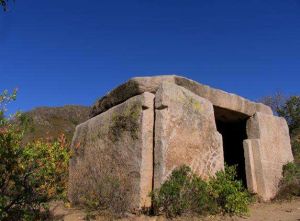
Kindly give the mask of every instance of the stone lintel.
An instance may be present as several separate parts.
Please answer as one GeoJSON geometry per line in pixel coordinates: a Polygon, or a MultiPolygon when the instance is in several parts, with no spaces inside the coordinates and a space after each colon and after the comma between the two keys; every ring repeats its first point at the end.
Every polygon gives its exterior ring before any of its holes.
{"type": "Polygon", "coordinates": [[[250,101],[240,96],[220,90],[212,88],[206,85],[201,84],[192,80],[182,77],[174,75],[162,75],[164,76],[144,77],[139,77],[133,78],[109,92],[103,97],[96,102],[93,106],[90,113],[90,117],[93,117],[109,109],[114,106],[123,102],[129,98],[147,91],[155,94],[159,87],[162,82],[173,83],[183,87],[199,96],[205,98],[211,102],[215,106],[231,110],[250,116],[254,115],[256,112],[260,112],[272,115],[272,110],[267,106],[263,104],[250,101]]]}

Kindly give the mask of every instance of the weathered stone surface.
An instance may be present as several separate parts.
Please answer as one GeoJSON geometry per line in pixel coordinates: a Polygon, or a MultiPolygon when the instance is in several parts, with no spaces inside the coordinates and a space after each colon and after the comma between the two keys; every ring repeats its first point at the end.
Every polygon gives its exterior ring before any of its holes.
{"type": "Polygon", "coordinates": [[[176,76],[175,79],[176,84],[181,86],[204,98],[208,100],[215,106],[227,109],[241,113],[250,116],[254,115],[257,112],[261,112],[267,114],[272,114],[272,110],[267,106],[261,103],[253,102],[235,94],[230,93],[217,89],[212,88],[208,86],[200,84],[192,80],[181,77],[176,76]]]}
{"type": "Polygon", "coordinates": [[[155,161],[154,166],[154,188],[158,188],[161,184],[169,175],[173,169],[184,164],[190,166],[193,171],[204,178],[215,174],[215,172],[222,169],[224,165],[222,142],[222,137],[217,131],[215,123],[213,106],[209,101],[196,95],[182,87],[168,83],[162,83],[156,94],[155,103],[155,142],[154,157],[155,161]]]}
{"type": "Polygon", "coordinates": [[[95,104],[92,108],[90,115],[91,118],[101,113],[133,96],[146,92],[156,93],[157,90],[162,82],[174,83],[187,89],[198,95],[211,101],[213,105],[223,108],[228,109],[242,113],[251,116],[257,112],[261,112],[267,114],[272,114],[271,109],[267,106],[263,104],[250,101],[240,96],[209,87],[183,77],[172,75],[165,75],[167,76],[145,77],[141,77],[133,78],[113,90],[106,95],[98,101],[95,104]]]}
{"type": "MultiPolygon", "coordinates": [[[[243,141],[247,186],[249,190],[268,200],[275,196],[281,176],[282,166],[288,162],[293,160],[287,124],[284,119],[273,116],[271,109],[263,104],[252,102],[242,97],[213,88],[179,76],[171,75],[165,76],[133,78],[110,92],[95,104],[90,114],[91,119],[77,127],[72,144],[72,148],[75,154],[70,161],[70,178],[69,197],[72,203],[80,202],[86,192],[98,191],[97,185],[102,185],[102,181],[113,176],[120,183],[126,196],[126,202],[131,210],[138,209],[144,206],[150,206],[151,202],[148,194],[154,188],[158,188],[167,178],[174,168],[184,164],[190,166],[194,172],[205,179],[224,167],[224,162],[222,136],[217,132],[216,121],[226,124],[226,130],[235,129],[233,125],[243,125],[243,136],[237,142],[227,143],[228,139],[235,141],[236,133],[232,136],[219,129],[224,137],[225,150],[233,151],[238,149],[228,149],[228,145],[232,146],[241,147],[241,143],[245,136],[245,124],[247,120],[247,135],[248,139],[243,141]]],[[[245,168],[241,157],[234,158],[237,154],[236,150],[231,159],[230,153],[226,152],[226,161],[239,164],[240,168],[245,168]]],[[[239,174],[243,179],[245,174],[239,174]]]]}
{"type": "Polygon", "coordinates": [[[244,141],[244,148],[246,169],[247,183],[249,190],[261,196],[265,200],[269,200],[276,195],[278,188],[278,184],[282,175],[282,166],[288,162],[294,161],[291,149],[289,133],[287,124],[284,118],[268,115],[261,113],[257,113],[247,121],[247,131],[248,139],[244,141]]]}
{"type": "Polygon", "coordinates": [[[155,93],[162,81],[167,82],[173,83],[175,82],[173,74],[168,76],[148,77],[139,77],[133,78],[109,92],[101,98],[93,105],[90,113],[90,117],[93,117],[101,113],[118,104],[123,102],[129,98],[146,92],[155,93]]]}
{"type": "Polygon", "coordinates": [[[124,194],[122,197],[128,196],[126,203],[131,211],[143,207],[148,207],[152,204],[149,194],[152,189],[153,167],[153,138],[154,116],[154,95],[150,93],[146,92],[142,94],[131,98],[125,102],[116,106],[78,126],[77,127],[72,143],[72,149],[74,153],[70,161],[69,187],[68,194],[69,198],[72,203],[80,203],[87,193],[95,192],[100,191],[100,186],[109,188],[119,182],[124,194]],[[113,183],[106,183],[111,181],[113,183]]]}

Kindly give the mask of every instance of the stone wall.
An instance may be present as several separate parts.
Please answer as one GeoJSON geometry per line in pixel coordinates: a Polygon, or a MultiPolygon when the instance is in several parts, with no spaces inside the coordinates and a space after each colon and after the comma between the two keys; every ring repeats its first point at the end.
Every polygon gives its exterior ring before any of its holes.
{"type": "Polygon", "coordinates": [[[272,115],[272,111],[271,108],[263,104],[250,101],[240,96],[220,90],[212,88],[206,85],[204,85],[186,78],[174,75],[167,75],[165,76],[145,77],[141,77],[133,78],[109,92],[103,97],[96,102],[93,106],[90,113],[90,117],[93,117],[101,113],[133,96],[140,94],[144,92],[150,92],[155,94],[159,87],[162,82],[172,83],[181,86],[197,95],[207,99],[215,106],[223,108],[232,110],[238,112],[251,116],[258,112],[272,115]]]}
{"type": "Polygon", "coordinates": [[[155,101],[155,130],[154,167],[154,189],[158,188],[168,177],[175,168],[182,165],[186,165],[190,166],[192,170],[203,178],[207,178],[215,174],[215,172],[224,168],[224,164],[222,142],[222,137],[217,131],[214,116],[214,112],[212,104],[207,100],[196,95],[182,87],[168,83],[163,83],[157,91],[155,101]]]}
{"type": "Polygon", "coordinates": [[[88,193],[99,194],[99,186],[108,186],[102,183],[107,180],[119,183],[125,197],[125,203],[130,211],[134,211],[151,205],[149,194],[152,190],[159,187],[167,178],[174,168],[184,164],[190,166],[195,173],[205,179],[211,177],[219,170],[224,169],[224,162],[222,138],[216,128],[214,108],[218,110],[218,118],[226,117],[230,120],[241,118],[245,120],[249,118],[247,125],[247,133],[248,139],[244,141],[244,148],[247,182],[248,189],[260,196],[265,200],[271,199],[276,193],[281,175],[282,165],[293,160],[287,125],[284,119],[273,116],[270,108],[262,104],[253,102],[239,96],[206,86],[182,77],[173,76],[134,78],[113,90],[96,102],[91,111],[91,119],[84,123],[77,126],[72,143],[72,150],[74,154],[70,161],[69,198],[72,203],[81,203],[88,193]],[[226,116],[226,110],[231,110],[232,116],[226,116]]]}
{"type": "Polygon", "coordinates": [[[256,193],[265,200],[268,200],[274,197],[277,193],[279,181],[282,176],[282,166],[287,163],[293,161],[293,156],[291,151],[291,147],[288,127],[284,118],[268,115],[261,113],[257,113],[247,121],[247,131],[248,139],[244,141],[244,148],[246,169],[247,183],[248,188],[251,192],[256,193]]]}
{"type": "Polygon", "coordinates": [[[84,123],[77,126],[72,143],[72,151],[74,154],[70,161],[68,195],[71,202],[79,204],[83,202],[87,194],[101,195],[108,194],[109,188],[115,185],[121,185],[123,197],[127,196],[126,202],[130,210],[143,207],[148,207],[152,204],[149,194],[152,189],[153,165],[153,149],[154,105],[154,95],[146,92],[141,95],[136,96],[129,99],[125,102],[110,109],[104,113],[93,118],[84,123]],[[100,188],[107,188],[103,190],[100,188]]]}

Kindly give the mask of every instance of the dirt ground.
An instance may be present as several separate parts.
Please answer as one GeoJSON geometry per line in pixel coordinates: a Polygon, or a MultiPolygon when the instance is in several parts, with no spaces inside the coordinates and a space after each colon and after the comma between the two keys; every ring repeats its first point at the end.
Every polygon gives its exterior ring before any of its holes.
{"type": "MultiPolygon", "coordinates": [[[[265,203],[257,203],[250,206],[250,217],[238,217],[220,216],[198,217],[181,217],[172,220],[179,221],[189,221],[187,220],[196,221],[200,220],[207,221],[259,221],[300,221],[300,198],[290,201],[279,202],[265,203]]],[[[71,208],[66,208],[62,202],[52,202],[50,208],[52,218],[51,220],[77,221],[88,220],[86,215],[90,216],[82,210],[71,208]]],[[[161,216],[154,217],[142,216],[129,215],[125,218],[119,219],[121,221],[166,221],[167,219],[161,216]]],[[[111,216],[107,215],[100,215],[96,216],[92,216],[90,220],[104,221],[109,220],[114,220],[111,216]]]]}

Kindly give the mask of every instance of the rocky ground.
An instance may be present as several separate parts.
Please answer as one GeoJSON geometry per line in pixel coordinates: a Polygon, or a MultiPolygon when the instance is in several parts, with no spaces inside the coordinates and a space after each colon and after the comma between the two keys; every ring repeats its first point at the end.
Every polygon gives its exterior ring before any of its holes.
{"type": "MultiPolygon", "coordinates": [[[[207,221],[213,221],[217,220],[230,221],[300,221],[300,197],[291,201],[278,202],[264,203],[257,203],[250,206],[250,217],[236,217],[222,216],[198,217],[193,217],[187,216],[174,219],[172,220],[179,221],[189,221],[187,220],[196,221],[200,220],[207,221]]],[[[114,218],[109,215],[104,214],[95,216],[88,214],[82,210],[71,208],[66,208],[63,202],[53,202],[50,207],[52,219],[51,220],[79,221],[84,220],[89,220],[88,217],[90,217],[90,220],[104,221],[109,220],[114,220],[114,218]]],[[[129,215],[125,218],[119,219],[121,221],[164,221],[169,220],[162,216],[151,217],[145,216],[139,216],[129,215]]]]}

